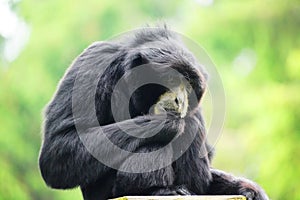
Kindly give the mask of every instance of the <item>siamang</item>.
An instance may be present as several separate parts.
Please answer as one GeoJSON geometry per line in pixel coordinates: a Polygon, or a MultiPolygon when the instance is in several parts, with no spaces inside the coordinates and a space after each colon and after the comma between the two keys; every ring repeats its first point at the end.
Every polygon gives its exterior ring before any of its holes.
{"type": "Polygon", "coordinates": [[[80,186],[84,200],[98,200],[131,195],[243,195],[252,200],[268,200],[267,196],[261,187],[247,179],[235,177],[227,173],[212,168],[210,163],[213,155],[213,148],[207,143],[205,126],[200,107],[200,101],[205,91],[207,80],[207,73],[194,56],[184,45],[176,34],[164,27],[138,29],[122,39],[93,43],[76,58],[62,79],[54,96],[45,109],[43,132],[43,140],[39,158],[39,165],[42,176],[47,185],[53,188],[62,189],[74,188],[80,186]]]}

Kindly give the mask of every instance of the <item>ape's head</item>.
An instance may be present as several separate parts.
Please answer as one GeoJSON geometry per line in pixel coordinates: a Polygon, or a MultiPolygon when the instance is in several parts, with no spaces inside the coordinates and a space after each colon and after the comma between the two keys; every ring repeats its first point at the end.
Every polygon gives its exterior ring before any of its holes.
{"type": "Polygon", "coordinates": [[[130,106],[131,117],[143,114],[160,114],[164,112],[170,112],[184,118],[189,112],[194,110],[198,105],[205,90],[207,75],[206,73],[188,49],[184,47],[183,43],[179,40],[178,36],[164,28],[150,28],[150,29],[139,31],[131,41],[127,42],[129,49],[127,56],[127,58],[131,57],[132,61],[129,69],[132,69],[138,66],[144,65],[144,75],[135,77],[138,83],[138,79],[147,78],[151,75],[151,80],[159,80],[159,84],[152,83],[144,85],[136,90],[131,97],[130,106]],[[192,98],[194,94],[194,99],[192,98]]]}
{"type": "MultiPolygon", "coordinates": [[[[106,51],[111,52],[115,52],[116,56],[114,56],[106,72],[104,72],[104,77],[100,78],[99,88],[98,92],[103,93],[104,84],[107,91],[108,85],[112,86],[110,91],[113,91],[119,79],[125,78],[124,86],[120,92],[127,93],[126,97],[130,97],[129,106],[129,112],[131,118],[138,116],[150,114],[160,114],[166,112],[171,113],[183,118],[197,108],[206,87],[207,74],[187,48],[183,44],[179,39],[178,35],[164,28],[149,28],[136,31],[133,36],[118,41],[118,43],[112,42],[117,48],[106,51]],[[135,86],[137,86],[133,93],[126,90],[135,86]],[[134,71],[139,67],[139,72],[134,71]]],[[[121,105],[117,103],[118,110],[122,110],[121,105]]],[[[128,110],[128,104],[126,105],[128,110]]]]}

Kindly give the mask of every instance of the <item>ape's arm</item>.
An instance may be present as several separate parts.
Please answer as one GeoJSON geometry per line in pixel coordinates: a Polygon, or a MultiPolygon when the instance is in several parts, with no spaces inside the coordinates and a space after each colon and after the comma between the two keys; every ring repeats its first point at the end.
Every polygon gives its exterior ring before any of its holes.
{"type": "Polygon", "coordinates": [[[113,143],[119,147],[128,151],[135,151],[138,147],[165,137],[165,133],[177,135],[175,134],[179,132],[180,123],[178,118],[173,119],[167,118],[162,129],[157,135],[147,139],[141,139],[133,137],[127,134],[133,132],[138,135],[146,137],[146,135],[152,132],[146,131],[144,125],[148,125],[151,120],[152,127],[157,127],[163,122],[163,118],[160,116],[144,116],[100,127],[106,136],[100,133],[98,128],[89,128],[84,132],[84,136],[80,139],[74,126],[67,127],[63,131],[54,133],[46,132],[39,160],[40,168],[43,177],[47,184],[55,188],[71,188],[79,185],[84,186],[89,183],[93,182],[97,180],[111,169],[97,160],[90,154],[81,140],[82,138],[85,142],[85,144],[94,144],[89,148],[95,148],[95,151],[98,152],[100,156],[104,156],[104,159],[111,159],[117,167],[119,165],[127,158],[114,155],[114,151],[112,151],[106,147],[106,137],[113,143]],[[121,130],[119,127],[120,125],[126,129],[121,130]],[[140,128],[136,128],[136,124],[138,124],[140,128]]]}
{"type": "Polygon", "coordinates": [[[228,173],[221,171],[222,170],[211,169],[212,179],[211,183],[210,184],[209,189],[207,194],[214,195],[233,195],[237,194],[246,196],[248,200],[257,200],[255,199],[264,200],[268,200],[268,198],[262,188],[255,183],[249,180],[248,179],[235,177],[228,173]]]}

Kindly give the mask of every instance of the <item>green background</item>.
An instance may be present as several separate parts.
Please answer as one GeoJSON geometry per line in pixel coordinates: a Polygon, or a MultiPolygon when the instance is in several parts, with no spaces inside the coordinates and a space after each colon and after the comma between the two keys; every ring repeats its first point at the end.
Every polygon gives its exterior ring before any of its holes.
{"type": "Polygon", "coordinates": [[[162,21],[168,23],[170,28],[189,37],[205,48],[215,63],[222,78],[226,94],[226,118],[222,135],[216,146],[216,154],[213,166],[256,181],[263,187],[272,199],[300,199],[300,194],[296,193],[300,186],[300,66],[300,3],[296,0],[216,0],[210,5],[204,6],[200,0],[136,0],[128,1],[106,0],[23,0],[17,3],[10,2],[11,9],[26,22],[30,30],[30,38],[23,50],[16,59],[11,62],[7,61],[3,55],[5,38],[0,36],[0,190],[0,199],[23,199],[82,199],[79,189],[63,191],[49,189],[44,183],[39,173],[37,162],[41,140],[42,110],[53,94],[58,82],[73,59],[93,41],[104,40],[127,30],[162,21]]]}

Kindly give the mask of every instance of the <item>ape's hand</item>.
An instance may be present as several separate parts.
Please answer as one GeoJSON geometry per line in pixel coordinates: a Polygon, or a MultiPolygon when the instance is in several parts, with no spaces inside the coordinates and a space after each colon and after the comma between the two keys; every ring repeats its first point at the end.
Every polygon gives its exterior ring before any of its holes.
{"type": "MultiPolygon", "coordinates": [[[[164,123],[163,125],[163,129],[157,133],[153,136],[146,139],[146,142],[153,144],[153,142],[161,143],[162,144],[166,144],[173,140],[175,138],[182,134],[182,133],[184,130],[185,123],[184,119],[183,119],[178,116],[174,115],[171,113],[167,113],[167,115],[165,119],[164,119],[163,115],[159,116],[153,116],[158,119],[161,118],[164,123]]],[[[152,123],[154,122],[149,122],[153,124],[153,127],[158,127],[159,125],[159,123],[155,126],[156,125],[152,123]]]]}

